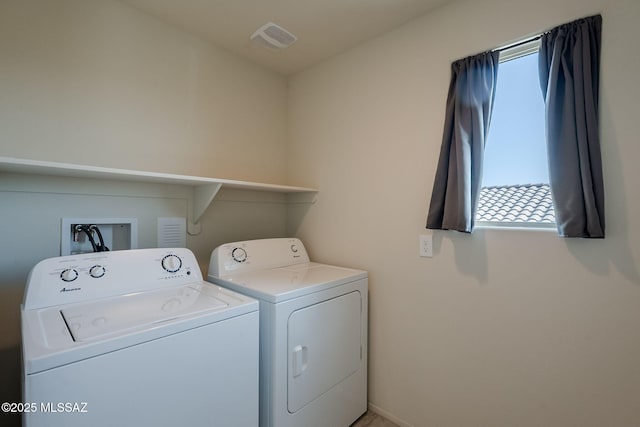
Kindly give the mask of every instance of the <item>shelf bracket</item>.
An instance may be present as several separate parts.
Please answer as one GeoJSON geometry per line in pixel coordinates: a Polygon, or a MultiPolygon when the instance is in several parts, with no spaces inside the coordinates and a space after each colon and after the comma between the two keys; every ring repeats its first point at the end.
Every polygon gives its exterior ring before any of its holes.
{"type": "Polygon", "coordinates": [[[191,204],[191,213],[187,227],[188,234],[193,235],[198,235],[201,231],[201,224],[198,223],[222,186],[222,183],[212,183],[210,184],[203,184],[194,186],[192,203],[191,204]]]}

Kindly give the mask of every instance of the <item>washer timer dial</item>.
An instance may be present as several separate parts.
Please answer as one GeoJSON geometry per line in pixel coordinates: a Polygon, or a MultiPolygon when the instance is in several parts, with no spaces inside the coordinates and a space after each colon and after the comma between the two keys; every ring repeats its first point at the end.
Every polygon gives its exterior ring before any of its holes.
{"type": "Polygon", "coordinates": [[[162,266],[167,272],[174,273],[180,270],[182,266],[182,260],[177,255],[171,254],[164,257],[161,262],[162,266]]]}
{"type": "Polygon", "coordinates": [[[244,248],[235,247],[232,251],[231,255],[234,261],[238,262],[239,263],[245,262],[247,259],[247,254],[244,248]]]}

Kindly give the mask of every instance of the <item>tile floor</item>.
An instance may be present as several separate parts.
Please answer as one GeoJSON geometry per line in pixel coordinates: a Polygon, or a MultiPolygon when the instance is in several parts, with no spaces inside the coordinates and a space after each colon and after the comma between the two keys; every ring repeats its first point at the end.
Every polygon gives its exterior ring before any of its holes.
{"type": "Polygon", "coordinates": [[[398,427],[398,425],[371,411],[368,411],[360,417],[351,427],[398,427]]]}

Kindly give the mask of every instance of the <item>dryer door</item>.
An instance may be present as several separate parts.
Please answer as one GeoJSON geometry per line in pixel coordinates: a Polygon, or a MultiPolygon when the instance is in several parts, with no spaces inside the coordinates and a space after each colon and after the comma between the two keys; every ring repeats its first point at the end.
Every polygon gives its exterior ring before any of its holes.
{"type": "Polygon", "coordinates": [[[356,291],[292,312],[288,324],[288,410],[292,414],[360,369],[362,363],[361,348],[362,333],[361,316],[361,293],[356,291]]]}

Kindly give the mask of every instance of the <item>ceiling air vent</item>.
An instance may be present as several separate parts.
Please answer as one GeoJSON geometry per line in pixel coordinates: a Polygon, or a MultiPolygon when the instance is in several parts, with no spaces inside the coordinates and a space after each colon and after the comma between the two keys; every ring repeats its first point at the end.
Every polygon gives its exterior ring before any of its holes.
{"type": "Polygon", "coordinates": [[[252,34],[250,38],[253,41],[261,44],[272,49],[278,50],[286,48],[292,44],[298,39],[298,38],[285,29],[271,22],[269,22],[261,27],[252,34]]]}

